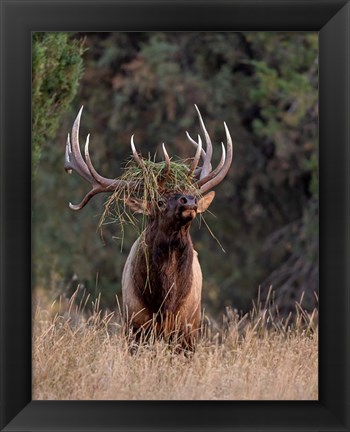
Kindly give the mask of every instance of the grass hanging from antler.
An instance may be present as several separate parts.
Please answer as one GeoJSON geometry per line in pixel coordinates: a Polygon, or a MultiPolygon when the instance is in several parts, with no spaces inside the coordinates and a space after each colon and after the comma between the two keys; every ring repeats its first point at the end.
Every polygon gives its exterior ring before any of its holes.
{"type": "Polygon", "coordinates": [[[133,213],[126,204],[130,198],[135,198],[143,200],[145,202],[153,202],[157,203],[162,197],[169,192],[185,192],[199,196],[200,192],[196,185],[192,174],[189,175],[189,166],[183,161],[170,161],[170,171],[165,175],[166,165],[165,161],[157,162],[150,159],[140,158],[140,164],[137,164],[133,158],[126,163],[123,173],[119,179],[125,181],[125,185],[121,182],[116,188],[105,204],[103,213],[100,220],[99,227],[106,223],[113,222],[117,223],[120,227],[122,231],[125,224],[130,223],[135,226],[137,225],[137,220],[133,213]]]}

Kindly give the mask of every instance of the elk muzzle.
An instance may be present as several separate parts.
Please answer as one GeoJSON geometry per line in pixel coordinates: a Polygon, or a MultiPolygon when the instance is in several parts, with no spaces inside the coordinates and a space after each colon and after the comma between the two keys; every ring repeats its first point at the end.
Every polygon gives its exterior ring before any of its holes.
{"type": "Polygon", "coordinates": [[[180,212],[182,218],[188,220],[193,220],[196,216],[198,207],[197,200],[194,196],[182,194],[178,199],[179,209],[179,214],[180,212]]]}

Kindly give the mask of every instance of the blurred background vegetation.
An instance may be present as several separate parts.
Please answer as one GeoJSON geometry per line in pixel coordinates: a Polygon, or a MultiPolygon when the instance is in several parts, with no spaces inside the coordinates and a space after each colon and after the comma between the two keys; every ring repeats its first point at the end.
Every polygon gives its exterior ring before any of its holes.
{"type": "Polygon", "coordinates": [[[96,196],[80,213],[69,210],[68,202],[78,203],[90,186],[75,174],[68,176],[63,169],[66,138],[80,106],[84,105],[81,128],[81,144],[90,131],[90,149],[95,167],[104,177],[117,177],[130,154],[130,137],[134,133],[136,145],[143,155],[160,153],[160,143],[165,142],[170,154],[184,158],[193,157],[193,149],[185,135],[186,129],[195,137],[200,130],[194,104],[199,106],[215,146],[213,160],[218,160],[221,154],[220,143],[224,138],[223,120],[228,124],[235,146],[234,162],[228,175],[216,190],[216,198],[205,218],[217,241],[203,224],[193,223],[192,234],[204,274],[203,301],[207,314],[218,318],[228,305],[246,312],[261,286],[261,297],[265,296],[271,284],[275,293],[275,300],[281,314],[287,315],[304,292],[303,306],[311,311],[315,306],[318,283],[318,41],[317,33],[286,33],[250,32],[246,33],[135,32],[131,33],[34,33],[33,38],[32,109],[33,127],[33,283],[36,290],[50,291],[50,296],[71,295],[79,286],[94,296],[101,292],[101,306],[111,309],[116,308],[115,295],[121,296],[121,272],[129,250],[138,233],[128,226],[123,234],[116,224],[106,224],[101,233],[97,227],[107,195],[96,196]]]}

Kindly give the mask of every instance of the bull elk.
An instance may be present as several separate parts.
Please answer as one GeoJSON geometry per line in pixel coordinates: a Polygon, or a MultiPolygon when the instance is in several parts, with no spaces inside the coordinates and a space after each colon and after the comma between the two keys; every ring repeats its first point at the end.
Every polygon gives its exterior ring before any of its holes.
{"type": "MultiPolygon", "coordinates": [[[[147,214],[147,224],[143,233],[134,243],[124,266],[122,277],[122,291],[124,320],[135,332],[151,327],[157,329],[159,333],[168,335],[175,331],[180,333],[186,344],[192,345],[197,335],[201,317],[202,274],[197,253],[194,249],[190,234],[190,225],[197,215],[206,211],[214,198],[215,192],[208,192],[221,182],[229,170],[233,155],[232,141],[226,123],[224,124],[227,146],[222,143],[222,157],[216,168],[212,169],[211,161],[213,149],[211,140],[197,106],[195,105],[199,119],[201,129],[206,145],[206,149],[202,149],[202,141],[199,134],[197,142],[186,132],[188,138],[197,150],[188,167],[188,175],[192,178],[198,194],[187,190],[177,191],[166,190],[157,202],[145,201],[136,197],[128,197],[125,203],[133,212],[147,214]]],[[[71,141],[68,133],[65,157],[65,170],[70,173],[74,171],[91,184],[92,188],[78,205],[68,204],[72,210],[82,209],[94,195],[103,192],[112,192],[118,187],[128,187],[125,180],[104,178],[93,167],[89,153],[89,134],[85,146],[85,160],[81,154],[79,140],[79,128],[83,106],[77,116],[72,128],[71,141]]],[[[164,176],[171,168],[170,159],[163,143],[164,163],[164,176]]],[[[137,153],[132,135],[131,144],[133,158],[137,165],[142,165],[141,156],[137,153]]]]}

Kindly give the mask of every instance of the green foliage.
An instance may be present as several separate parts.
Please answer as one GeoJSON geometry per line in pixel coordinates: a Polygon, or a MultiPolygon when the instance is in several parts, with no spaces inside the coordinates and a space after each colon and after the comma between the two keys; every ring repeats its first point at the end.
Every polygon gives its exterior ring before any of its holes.
{"type": "MultiPolygon", "coordinates": [[[[223,33],[170,32],[126,33],[80,33],[70,40],[70,45],[79,47],[81,38],[85,36],[84,73],[74,110],[85,104],[81,135],[91,132],[91,150],[94,165],[103,176],[114,178],[122,174],[121,167],[130,157],[130,136],[134,134],[137,147],[144,155],[161,153],[161,143],[165,142],[169,153],[183,159],[195,156],[193,148],[186,138],[185,131],[195,136],[201,131],[193,104],[199,106],[214,145],[213,166],[219,161],[221,153],[220,143],[224,138],[223,120],[227,123],[234,141],[234,163],[228,175],[216,190],[216,198],[204,218],[216,240],[199,218],[192,228],[192,235],[204,274],[204,306],[211,314],[220,314],[226,305],[247,309],[261,284],[263,295],[272,283],[282,312],[306,290],[305,304],[311,311],[315,305],[313,291],[317,289],[318,267],[318,161],[317,138],[318,106],[318,42],[316,33],[271,33],[267,32],[223,33]]],[[[87,207],[76,213],[68,209],[68,200],[80,200],[89,186],[75,175],[66,176],[63,169],[64,143],[74,119],[70,109],[62,116],[62,131],[54,138],[55,146],[43,147],[41,164],[35,182],[35,228],[34,255],[37,283],[46,287],[61,285],[61,290],[74,289],[78,282],[90,292],[102,291],[101,305],[111,307],[115,294],[120,294],[121,271],[130,247],[136,236],[133,228],[121,233],[115,224],[103,225],[103,242],[97,228],[105,197],[94,197],[87,207]]],[[[42,117],[44,125],[33,129],[40,137],[50,124],[52,118],[42,117]]],[[[51,88],[52,95],[65,91],[64,81],[55,81],[51,88]]],[[[46,62],[46,57],[33,62],[33,73],[37,74],[46,62]]]]}
{"type": "Polygon", "coordinates": [[[70,39],[68,34],[64,33],[42,33],[34,32],[32,38],[32,150],[32,163],[33,173],[35,173],[40,157],[42,147],[46,141],[54,138],[58,125],[63,113],[67,110],[77,91],[79,79],[83,70],[83,62],[82,58],[83,50],[83,46],[82,42],[70,39]]]}

